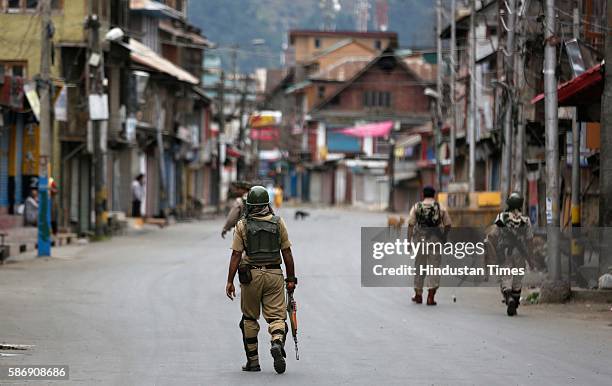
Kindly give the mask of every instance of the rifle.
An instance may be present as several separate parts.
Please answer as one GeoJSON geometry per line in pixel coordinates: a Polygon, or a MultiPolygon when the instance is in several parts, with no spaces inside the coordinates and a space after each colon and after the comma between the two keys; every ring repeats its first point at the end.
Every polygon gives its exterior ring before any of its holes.
{"type": "Polygon", "coordinates": [[[287,292],[287,310],[289,317],[291,326],[291,330],[293,338],[295,344],[295,348],[296,360],[299,360],[298,346],[297,331],[298,324],[297,323],[297,314],[296,316],[297,306],[292,293],[287,292]]]}

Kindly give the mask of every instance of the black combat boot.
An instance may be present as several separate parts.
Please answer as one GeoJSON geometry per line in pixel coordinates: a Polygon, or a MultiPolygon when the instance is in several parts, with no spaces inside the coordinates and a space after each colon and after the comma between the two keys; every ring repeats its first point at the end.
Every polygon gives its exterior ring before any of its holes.
{"type": "Polygon", "coordinates": [[[423,300],[422,295],[422,289],[415,289],[415,293],[414,297],[411,298],[412,302],[416,303],[417,304],[422,304],[423,300]]]}
{"type": "Polygon", "coordinates": [[[437,302],[435,300],[436,288],[430,288],[428,291],[427,303],[425,303],[429,306],[433,306],[437,305],[437,302]]]}
{"type": "Polygon", "coordinates": [[[511,290],[507,289],[503,291],[504,299],[505,302],[507,306],[507,315],[510,316],[515,316],[517,312],[518,303],[518,299],[516,299],[513,295],[511,290]]]}
{"type": "Polygon", "coordinates": [[[261,371],[260,365],[249,360],[247,360],[247,363],[243,366],[242,367],[242,371],[251,372],[257,372],[261,371]]]}
{"type": "Polygon", "coordinates": [[[284,373],[286,369],[285,354],[282,341],[280,340],[273,340],[271,348],[271,354],[274,360],[274,368],[277,373],[280,374],[284,373]]]}

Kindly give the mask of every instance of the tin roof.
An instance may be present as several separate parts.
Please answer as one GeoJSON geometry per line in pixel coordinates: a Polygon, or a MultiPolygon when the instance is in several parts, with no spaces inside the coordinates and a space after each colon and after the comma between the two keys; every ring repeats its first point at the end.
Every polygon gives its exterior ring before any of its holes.
{"type": "Polygon", "coordinates": [[[198,79],[185,70],[157,54],[149,47],[134,39],[130,39],[129,43],[127,46],[131,52],[131,59],[136,62],[155,70],[164,73],[173,77],[180,81],[186,82],[194,85],[199,83],[198,79]]]}

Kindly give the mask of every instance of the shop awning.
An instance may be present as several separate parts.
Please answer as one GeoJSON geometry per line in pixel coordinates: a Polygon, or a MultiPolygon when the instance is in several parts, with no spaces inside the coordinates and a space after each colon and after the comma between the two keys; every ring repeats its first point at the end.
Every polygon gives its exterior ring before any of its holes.
{"type": "Polygon", "coordinates": [[[129,43],[126,47],[131,51],[131,59],[135,62],[160,72],[164,73],[173,77],[180,81],[186,82],[194,85],[199,83],[198,79],[185,70],[177,66],[168,60],[160,56],[147,46],[134,39],[130,39],[129,43]]]}
{"type": "Polygon", "coordinates": [[[383,122],[371,123],[339,130],[339,132],[347,135],[361,138],[368,137],[383,137],[388,136],[393,126],[393,121],[385,121],[383,122]]]}
{"type": "MultiPolygon", "coordinates": [[[[558,102],[559,106],[571,106],[588,105],[600,102],[603,89],[603,78],[602,69],[603,63],[599,63],[579,76],[558,86],[557,95],[558,93],[558,102]]],[[[544,92],[531,99],[531,103],[534,104],[544,99],[544,92]]]]}
{"type": "Polygon", "coordinates": [[[403,138],[400,138],[396,143],[396,148],[412,147],[417,145],[420,144],[421,140],[421,135],[417,134],[413,134],[403,138]]]}
{"type": "Polygon", "coordinates": [[[130,11],[134,11],[143,13],[149,16],[160,18],[167,18],[180,19],[183,17],[182,13],[178,11],[173,8],[166,5],[162,2],[149,0],[130,0],[130,11]]]}

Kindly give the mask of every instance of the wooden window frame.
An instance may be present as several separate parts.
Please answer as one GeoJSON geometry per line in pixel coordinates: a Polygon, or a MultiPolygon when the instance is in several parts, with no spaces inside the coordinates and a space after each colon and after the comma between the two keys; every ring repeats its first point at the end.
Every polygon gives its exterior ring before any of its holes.
{"type": "Polygon", "coordinates": [[[23,75],[20,76],[23,78],[27,78],[28,74],[28,62],[24,60],[0,60],[0,65],[4,66],[4,70],[3,72],[6,77],[6,75],[12,76],[14,76],[12,72],[12,68],[16,66],[21,66],[23,69],[23,75]],[[10,74],[10,75],[9,74],[7,70],[7,67],[11,69],[10,74]]]}
{"type": "MultiPolygon", "coordinates": [[[[37,13],[39,9],[40,0],[38,0],[38,4],[37,4],[36,8],[26,8],[27,0],[19,0],[19,8],[9,8],[9,0],[0,0],[0,12],[10,14],[22,14],[26,13],[28,14],[37,13]]],[[[58,4],[57,8],[52,8],[52,13],[56,13],[63,12],[64,6],[64,0],[57,0],[58,4]]]]}

